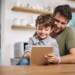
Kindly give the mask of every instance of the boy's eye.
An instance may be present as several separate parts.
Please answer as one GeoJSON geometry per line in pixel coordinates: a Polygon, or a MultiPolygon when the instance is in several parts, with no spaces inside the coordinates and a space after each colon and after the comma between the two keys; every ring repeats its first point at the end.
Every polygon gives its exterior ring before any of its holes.
{"type": "Polygon", "coordinates": [[[37,28],[40,30],[42,30],[42,28],[37,28]]]}
{"type": "Polygon", "coordinates": [[[39,31],[40,30],[44,29],[42,27],[38,27],[39,31]]]}
{"type": "Polygon", "coordinates": [[[44,29],[47,31],[48,31],[48,28],[44,29]]]}

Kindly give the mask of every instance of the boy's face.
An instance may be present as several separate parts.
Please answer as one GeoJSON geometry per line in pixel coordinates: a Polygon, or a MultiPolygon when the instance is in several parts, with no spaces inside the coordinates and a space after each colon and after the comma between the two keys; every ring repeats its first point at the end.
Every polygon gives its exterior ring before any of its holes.
{"type": "Polygon", "coordinates": [[[46,27],[43,25],[37,25],[36,32],[37,30],[37,35],[42,39],[43,39],[50,35],[51,31],[51,27],[50,26],[46,27]]]}

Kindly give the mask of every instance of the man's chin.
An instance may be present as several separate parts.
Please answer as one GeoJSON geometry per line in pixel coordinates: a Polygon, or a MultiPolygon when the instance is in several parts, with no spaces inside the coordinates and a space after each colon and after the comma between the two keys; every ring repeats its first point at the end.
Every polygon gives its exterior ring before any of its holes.
{"type": "Polygon", "coordinates": [[[56,32],[56,34],[60,32],[61,31],[54,31],[55,34],[56,32]]]}
{"type": "Polygon", "coordinates": [[[62,32],[64,30],[60,30],[58,31],[54,31],[54,33],[58,34],[62,32]]]}

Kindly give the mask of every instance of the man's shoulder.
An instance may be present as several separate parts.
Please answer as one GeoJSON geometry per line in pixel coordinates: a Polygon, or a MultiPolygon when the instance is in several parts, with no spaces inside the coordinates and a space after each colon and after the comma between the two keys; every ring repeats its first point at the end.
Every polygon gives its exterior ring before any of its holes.
{"type": "Polygon", "coordinates": [[[66,27],[63,31],[58,34],[55,38],[59,43],[61,39],[61,41],[64,40],[69,36],[74,35],[74,33],[71,27],[66,27]],[[63,38],[62,39],[62,37],[63,37],[63,38]]]}
{"type": "Polygon", "coordinates": [[[66,27],[65,30],[68,31],[73,30],[71,27],[66,27]]]}
{"type": "Polygon", "coordinates": [[[66,27],[64,31],[64,32],[69,34],[72,33],[70,34],[75,33],[73,29],[70,27],[66,27]]]}
{"type": "Polygon", "coordinates": [[[28,39],[34,40],[38,37],[37,36],[33,36],[28,39]]]}

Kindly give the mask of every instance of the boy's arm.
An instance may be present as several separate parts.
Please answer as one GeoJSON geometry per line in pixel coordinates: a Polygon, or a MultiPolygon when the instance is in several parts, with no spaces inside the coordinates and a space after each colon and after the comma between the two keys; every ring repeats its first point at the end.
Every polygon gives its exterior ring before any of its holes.
{"type": "Polygon", "coordinates": [[[60,56],[59,51],[59,47],[56,40],[53,40],[53,52],[54,53],[45,55],[46,60],[51,63],[60,63],[60,56]]]}
{"type": "Polygon", "coordinates": [[[54,42],[53,46],[54,52],[53,59],[53,63],[60,63],[61,60],[60,59],[59,47],[57,41],[55,39],[54,41],[53,44],[54,42]]]}
{"type": "Polygon", "coordinates": [[[31,37],[28,42],[28,45],[26,45],[25,50],[25,51],[22,57],[25,58],[25,57],[30,58],[31,54],[31,51],[33,43],[33,39],[31,37]]]}

